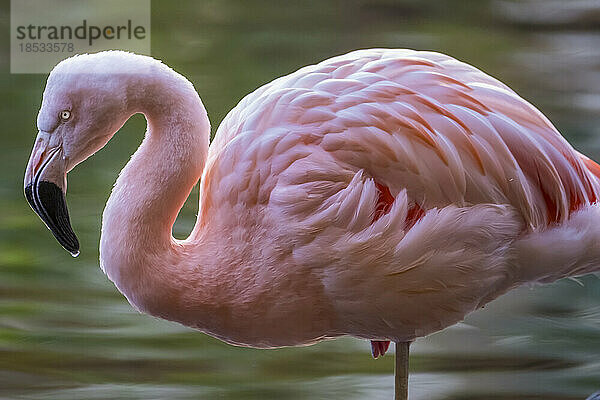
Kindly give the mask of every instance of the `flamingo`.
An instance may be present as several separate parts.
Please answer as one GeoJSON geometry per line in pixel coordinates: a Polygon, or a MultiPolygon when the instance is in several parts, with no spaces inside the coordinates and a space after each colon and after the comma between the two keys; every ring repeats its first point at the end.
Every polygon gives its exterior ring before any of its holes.
{"type": "Polygon", "coordinates": [[[504,84],[468,64],[441,53],[398,49],[358,50],[305,67],[262,86],[241,100],[223,121],[209,147],[210,127],[208,115],[193,85],[181,75],[152,57],[117,51],[73,56],[59,63],[49,75],[37,121],[38,132],[24,178],[26,199],[64,248],[76,257],[80,245],[71,227],[65,200],[67,172],[103,147],[133,114],[142,113],[147,119],[146,137],[119,175],[103,213],[100,255],[100,268],[138,311],[187,325],[233,345],[266,348],[305,345],[344,335],[371,340],[373,357],[385,355],[391,340],[396,343],[396,397],[406,399],[409,342],[461,321],[468,314],[519,285],[599,271],[600,262],[599,164],[574,150],[542,113],[504,84]],[[196,223],[187,240],[173,239],[172,228],[181,207],[200,179],[200,204],[196,223]]]}

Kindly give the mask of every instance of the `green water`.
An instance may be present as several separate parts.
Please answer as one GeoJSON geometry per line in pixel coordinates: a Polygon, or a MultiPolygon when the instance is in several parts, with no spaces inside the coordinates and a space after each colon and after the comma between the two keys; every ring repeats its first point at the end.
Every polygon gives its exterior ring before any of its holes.
{"type": "MultiPolygon", "coordinates": [[[[8,39],[0,41],[0,152],[0,399],[391,399],[393,384],[393,356],[371,360],[368,342],[345,338],[308,347],[271,350],[238,349],[186,328],[136,313],[97,267],[101,212],[117,174],[142,139],[145,123],[139,116],[132,119],[104,150],[70,173],[68,198],[74,228],[81,240],[81,256],[75,260],[61,248],[26,204],[22,192],[22,177],[36,131],[35,120],[46,76],[8,74],[8,39]]],[[[152,2],[152,53],[193,81],[205,103],[214,127],[243,95],[274,78],[333,55],[364,47],[405,47],[443,51],[475,65],[504,81],[542,110],[580,151],[600,160],[600,5],[593,2],[500,2],[478,1],[445,2],[393,1],[301,1],[284,8],[276,1],[213,1],[152,2]]],[[[582,399],[600,387],[600,280],[592,275],[577,280],[565,280],[546,286],[519,289],[494,302],[459,325],[414,343],[411,358],[411,399],[582,399]]],[[[189,199],[176,225],[176,236],[184,237],[194,224],[198,193],[189,199]]],[[[5,2],[0,11],[0,27],[6,36],[10,17],[5,2]]]]}

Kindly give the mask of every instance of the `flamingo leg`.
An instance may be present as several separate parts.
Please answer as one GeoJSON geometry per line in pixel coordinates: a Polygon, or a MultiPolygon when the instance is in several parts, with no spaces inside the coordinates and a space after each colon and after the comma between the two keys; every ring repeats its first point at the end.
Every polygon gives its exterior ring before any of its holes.
{"type": "Polygon", "coordinates": [[[409,366],[409,352],[410,342],[400,342],[402,343],[395,342],[395,400],[408,400],[408,388],[409,366]]]}
{"type": "Polygon", "coordinates": [[[376,359],[381,356],[385,355],[389,347],[390,343],[390,341],[384,341],[372,340],[371,343],[372,355],[374,359],[376,359]]]}

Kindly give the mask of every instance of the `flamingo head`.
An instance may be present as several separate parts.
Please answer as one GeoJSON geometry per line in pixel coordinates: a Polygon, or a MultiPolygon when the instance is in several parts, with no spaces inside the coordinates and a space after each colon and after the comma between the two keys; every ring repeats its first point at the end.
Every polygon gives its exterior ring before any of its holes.
{"type": "Polygon", "coordinates": [[[69,171],[104,146],[129,117],[127,103],[127,90],[122,84],[124,74],[116,71],[114,59],[123,57],[122,52],[108,52],[116,54],[103,53],[76,56],[60,62],[49,75],[37,121],[38,132],[26,170],[24,180],[25,197],[33,209],[52,232],[60,244],[75,257],[79,254],[79,242],[71,226],[65,199],[67,184],[66,176],[69,171]]]}

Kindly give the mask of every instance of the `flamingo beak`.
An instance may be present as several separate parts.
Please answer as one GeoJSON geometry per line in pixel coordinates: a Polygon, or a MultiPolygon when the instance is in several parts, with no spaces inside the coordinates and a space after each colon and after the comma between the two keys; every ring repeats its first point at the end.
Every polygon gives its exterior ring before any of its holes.
{"type": "Polygon", "coordinates": [[[48,143],[42,136],[42,131],[36,141],[26,169],[24,184],[25,197],[32,208],[51,231],[60,244],[75,257],[79,255],[79,242],[71,226],[65,198],[66,186],[66,161],[63,155],[63,150],[61,146],[49,148],[48,143]]]}

